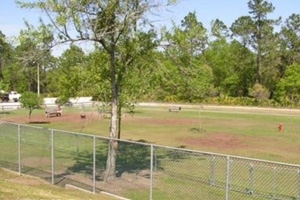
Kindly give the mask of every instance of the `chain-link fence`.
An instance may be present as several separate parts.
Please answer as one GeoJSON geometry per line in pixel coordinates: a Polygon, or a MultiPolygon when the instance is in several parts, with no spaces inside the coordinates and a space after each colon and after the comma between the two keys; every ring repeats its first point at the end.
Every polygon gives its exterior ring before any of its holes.
{"type": "Polygon", "coordinates": [[[196,151],[180,148],[174,148],[138,142],[119,140],[116,157],[116,178],[104,181],[108,151],[110,139],[103,137],[23,125],[4,122],[0,122],[0,166],[22,173],[37,176],[57,185],[76,187],[97,193],[105,192],[131,199],[173,199],[224,199],[228,200],[253,199],[275,199],[300,200],[300,165],[296,165],[225,155],[196,151]]]}

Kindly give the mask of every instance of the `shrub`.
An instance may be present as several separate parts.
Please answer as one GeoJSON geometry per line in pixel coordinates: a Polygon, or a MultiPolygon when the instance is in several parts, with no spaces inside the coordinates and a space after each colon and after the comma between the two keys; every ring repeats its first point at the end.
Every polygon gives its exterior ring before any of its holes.
{"type": "Polygon", "coordinates": [[[270,93],[267,88],[266,88],[260,84],[256,83],[252,88],[249,88],[249,95],[254,98],[258,100],[264,100],[269,99],[270,95],[270,93]]]}

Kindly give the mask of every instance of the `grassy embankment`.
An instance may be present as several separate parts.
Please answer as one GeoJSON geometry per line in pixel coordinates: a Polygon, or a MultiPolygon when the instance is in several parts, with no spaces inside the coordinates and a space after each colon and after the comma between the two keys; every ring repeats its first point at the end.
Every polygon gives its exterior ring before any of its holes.
{"type": "Polygon", "coordinates": [[[26,175],[19,175],[18,173],[10,171],[0,168],[0,199],[20,199],[18,200],[25,199],[57,199],[66,200],[70,199],[74,200],[78,199],[79,200],[85,199],[96,200],[113,200],[117,198],[108,196],[104,194],[94,194],[81,191],[73,189],[66,189],[51,185],[47,182],[38,178],[26,175]]]}

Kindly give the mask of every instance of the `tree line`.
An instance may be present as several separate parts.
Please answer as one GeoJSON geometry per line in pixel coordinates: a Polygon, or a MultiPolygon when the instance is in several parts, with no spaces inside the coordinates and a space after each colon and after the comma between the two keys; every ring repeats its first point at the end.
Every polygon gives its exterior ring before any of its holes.
{"type": "MultiPolygon", "coordinates": [[[[116,64],[122,70],[126,71],[122,76],[126,77],[126,81],[117,87],[122,90],[123,99],[134,101],[154,101],[195,102],[208,101],[213,97],[249,97],[255,100],[270,100],[281,105],[297,103],[300,97],[300,78],[300,14],[292,14],[286,19],[271,19],[267,17],[276,9],[270,2],[261,0],[248,1],[249,15],[239,17],[228,28],[220,19],[216,19],[211,22],[211,27],[207,28],[197,19],[196,12],[191,12],[178,24],[173,23],[171,29],[162,28],[159,33],[153,28],[136,31],[127,38],[121,38],[122,44],[117,47],[116,64]]],[[[59,56],[55,57],[51,55],[51,48],[54,44],[54,37],[50,27],[42,23],[39,27],[35,27],[26,22],[26,29],[21,31],[13,43],[9,42],[4,34],[0,33],[0,83],[1,89],[8,90],[40,92],[43,96],[57,96],[63,98],[79,96],[93,96],[95,100],[110,101],[110,84],[109,57],[106,53],[108,47],[94,48],[86,54],[80,46],[72,45],[59,56]]],[[[101,25],[107,27],[110,22],[106,18],[101,25]]]]}

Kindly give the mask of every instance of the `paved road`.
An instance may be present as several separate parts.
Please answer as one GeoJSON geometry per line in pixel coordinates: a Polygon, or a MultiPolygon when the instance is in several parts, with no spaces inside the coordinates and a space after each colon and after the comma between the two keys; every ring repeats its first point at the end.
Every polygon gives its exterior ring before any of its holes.
{"type": "Polygon", "coordinates": [[[239,112],[243,112],[264,113],[270,114],[285,115],[295,115],[299,116],[300,114],[300,109],[294,108],[277,108],[265,107],[245,106],[227,106],[215,105],[195,104],[185,104],[165,103],[156,103],[152,102],[148,103],[146,102],[142,102],[137,104],[137,105],[144,106],[150,106],[148,107],[155,106],[167,107],[172,106],[179,106],[184,109],[189,108],[187,109],[192,109],[204,111],[215,111],[221,112],[219,111],[235,113],[239,112]]]}

